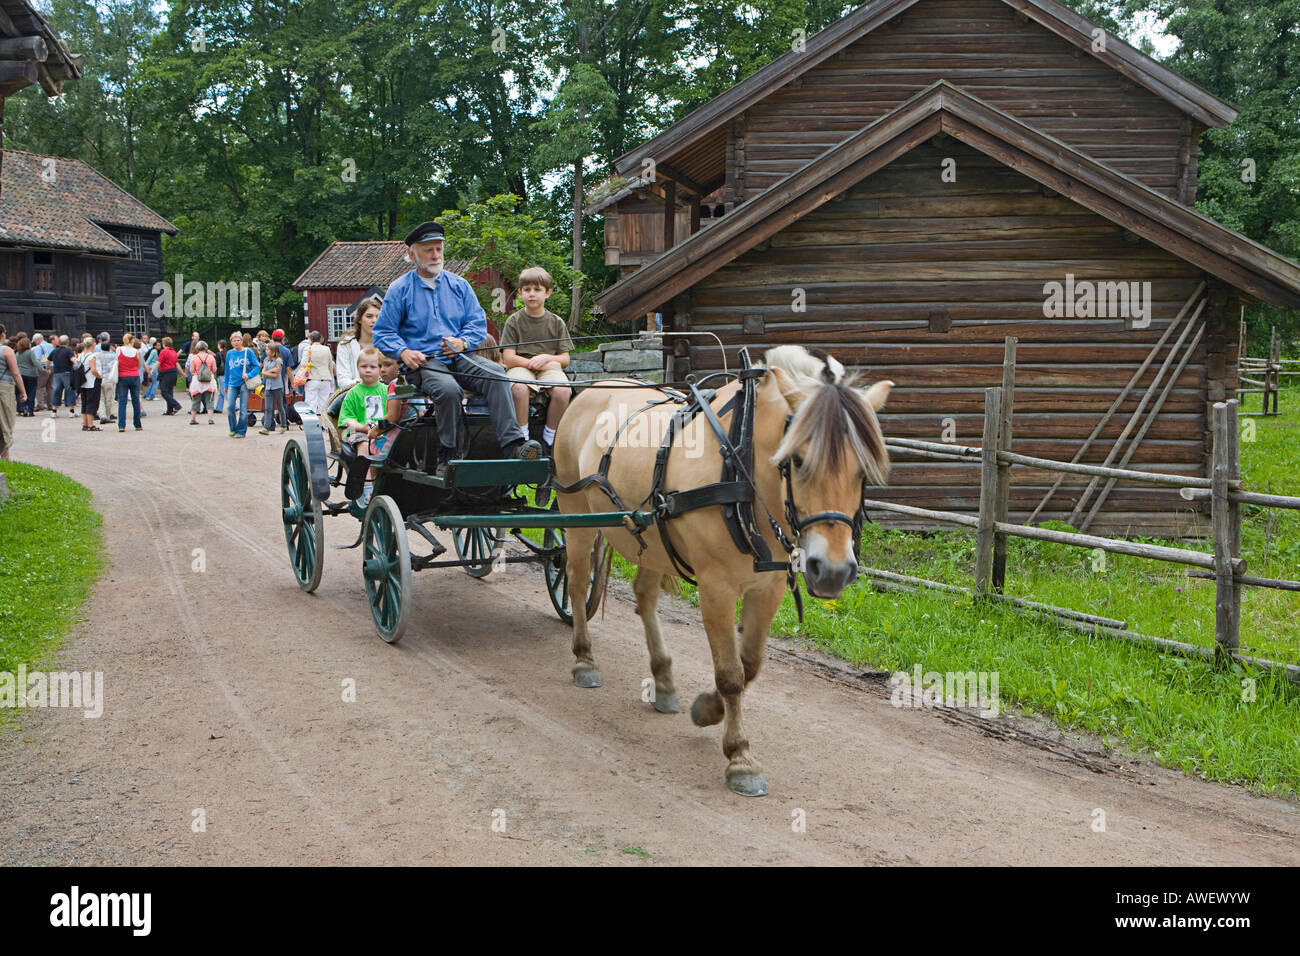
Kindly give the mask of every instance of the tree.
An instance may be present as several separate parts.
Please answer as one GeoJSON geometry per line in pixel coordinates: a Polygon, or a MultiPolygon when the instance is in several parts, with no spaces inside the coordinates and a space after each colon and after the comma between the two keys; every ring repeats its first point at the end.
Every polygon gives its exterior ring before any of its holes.
{"type": "MultiPolygon", "coordinates": [[[[469,272],[491,268],[512,279],[528,266],[538,265],[546,269],[554,279],[555,291],[547,304],[551,311],[562,315],[570,307],[564,290],[573,286],[577,274],[569,264],[564,244],[554,237],[547,223],[519,210],[520,197],[510,194],[499,194],[480,202],[470,203],[462,210],[445,210],[439,220],[444,228],[447,257],[470,260],[469,272]]],[[[496,290],[476,289],[479,299],[487,312],[504,317],[514,310],[514,304],[502,301],[496,290]]]]}

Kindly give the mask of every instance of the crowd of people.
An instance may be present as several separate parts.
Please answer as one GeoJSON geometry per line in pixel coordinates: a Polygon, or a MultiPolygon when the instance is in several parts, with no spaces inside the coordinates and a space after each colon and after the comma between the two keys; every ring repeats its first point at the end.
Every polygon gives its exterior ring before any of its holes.
{"type": "MultiPolygon", "coordinates": [[[[187,345],[177,350],[171,337],[143,339],[127,333],[116,339],[110,333],[50,336],[18,332],[11,343],[0,325],[0,458],[8,460],[16,418],[46,413],[57,419],[64,408],[69,418],[80,417],[83,432],[98,432],[111,423],[125,434],[128,416],[135,431],[143,431],[144,404],[162,399],[165,418],[183,412],[176,395],[180,377],[190,398],[189,425],[214,424],[224,408],[231,438],[244,439],[254,418],[248,407],[253,394],[262,398],[260,435],[284,434],[298,417],[292,410],[295,393],[319,416],[342,389],[349,391],[341,406],[339,426],[348,442],[365,442],[365,455],[380,461],[385,442],[381,420],[398,421],[407,410],[393,402],[393,385],[401,371],[416,378],[427,398],[442,399],[442,379],[425,381],[404,347],[395,358],[376,347],[374,332],[384,306],[383,292],[375,287],[352,306],[353,326],[338,342],[337,355],[314,330],[294,349],[287,347],[283,330],[232,333],[212,350],[196,331],[187,345]]],[[[478,371],[503,382],[502,372],[512,380],[508,393],[501,384],[496,403],[508,421],[498,429],[519,443],[515,429],[527,436],[529,399],[545,382],[553,387],[543,440],[548,452],[571,391],[562,384],[572,345],[564,322],[544,307],[554,285],[547,271],[533,266],[518,277],[524,306],[507,319],[499,344],[487,334],[477,348],[467,350],[465,341],[450,338],[460,362],[473,361],[478,371]]]]}

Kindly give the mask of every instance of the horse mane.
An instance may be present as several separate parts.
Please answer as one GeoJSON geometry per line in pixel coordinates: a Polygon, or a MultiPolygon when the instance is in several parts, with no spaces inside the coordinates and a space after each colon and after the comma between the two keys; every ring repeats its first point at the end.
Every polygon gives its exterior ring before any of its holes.
{"type": "Polygon", "coordinates": [[[837,472],[843,465],[848,454],[856,458],[868,480],[875,485],[885,484],[889,468],[888,454],[882,430],[875,411],[864,395],[858,375],[846,372],[843,365],[825,352],[800,346],[780,346],[767,350],[761,364],[770,369],[779,369],[793,381],[802,397],[795,409],[793,418],[770,462],[777,464],[794,454],[797,449],[808,446],[798,473],[806,480],[837,472]]]}

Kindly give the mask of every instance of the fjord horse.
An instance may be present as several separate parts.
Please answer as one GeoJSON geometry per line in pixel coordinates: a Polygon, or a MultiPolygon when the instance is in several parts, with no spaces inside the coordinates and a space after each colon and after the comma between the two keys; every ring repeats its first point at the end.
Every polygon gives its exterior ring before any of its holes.
{"type": "MultiPolygon", "coordinates": [[[[785,518],[786,487],[778,465],[790,462],[792,498],[799,521],[829,512],[855,516],[861,507],[864,483],[884,484],[889,460],[877,415],[894,383],[883,382],[861,389],[834,358],[818,356],[796,345],[767,350],[756,387],[753,445],[754,514],[775,559],[786,555],[767,518],[776,518],[788,539],[798,543],[804,554],[804,580],[810,596],[835,599],[859,574],[853,529],[841,520],[817,520],[798,533],[785,518]]],[[[751,753],[741,719],[742,693],[760,672],[770,625],[788,587],[784,571],[755,572],[752,555],[741,553],[724,523],[720,505],[685,512],[667,522],[674,550],[695,570],[702,616],[714,662],[716,689],[699,694],[690,710],[695,725],[708,726],[722,722],[727,785],[740,795],[757,796],[768,793],[760,765],[751,753]],[[743,598],[738,637],[735,604],[743,598]]],[[[682,405],[669,402],[641,408],[665,397],[653,389],[604,389],[588,386],[571,404],[560,424],[554,448],[556,478],[566,486],[597,472],[601,458],[614,440],[607,480],[628,508],[648,508],[656,453],[672,416],[682,405]],[[638,429],[630,416],[645,416],[638,429]],[[628,426],[614,439],[615,431],[627,420],[628,426]]],[[[643,621],[655,688],[653,707],[663,713],[679,711],[670,658],[660,631],[656,608],[661,584],[678,574],[654,526],[637,536],[619,527],[602,531],[612,546],[638,568],[634,586],[638,614],[643,621]]],[[[574,684],[598,688],[601,679],[592,652],[585,606],[597,529],[567,529],[567,571],[573,622],[574,684]]],[[[715,434],[701,413],[673,437],[664,490],[696,489],[721,479],[722,460],[715,434]]],[[[583,490],[558,496],[560,510],[569,514],[615,511],[607,493],[593,483],[583,490]]],[[[734,381],[719,389],[710,405],[727,429],[731,415],[720,411],[741,385],[734,381]]]]}

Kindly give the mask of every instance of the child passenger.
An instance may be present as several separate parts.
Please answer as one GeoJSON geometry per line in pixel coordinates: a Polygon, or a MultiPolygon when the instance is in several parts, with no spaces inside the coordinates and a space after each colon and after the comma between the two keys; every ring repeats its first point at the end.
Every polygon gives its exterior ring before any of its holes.
{"type": "MultiPolygon", "coordinates": [[[[506,320],[501,336],[502,362],[510,378],[518,380],[511,387],[518,422],[527,429],[530,392],[537,392],[541,386],[535,383],[568,383],[564,369],[569,363],[573,346],[565,322],[545,308],[545,302],[553,290],[553,279],[545,269],[535,266],[522,270],[517,286],[525,305],[506,320]]],[[[571,388],[566,385],[549,386],[550,399],[543,439],[549,453],[554,443],[556,428],[571,396],[571,388]]]]}
{"type": "MultiPolygon", "coordinates": [[[[397,362],[382,355],[375,347],[366,347],[360,353],[357,360],[357,369],[360,381],[347,392],[339,412],[338,424],[344,441],[355,446],[357,454],[378,463],[387,456],[393,435],[388,426],[381,428],[381,421],[396,423],[404,412],[406,403],[396,397],[397,362]]],[[[368,502],[373,490],[374,467],[368,470],[361,504],[368,502]]]]}

